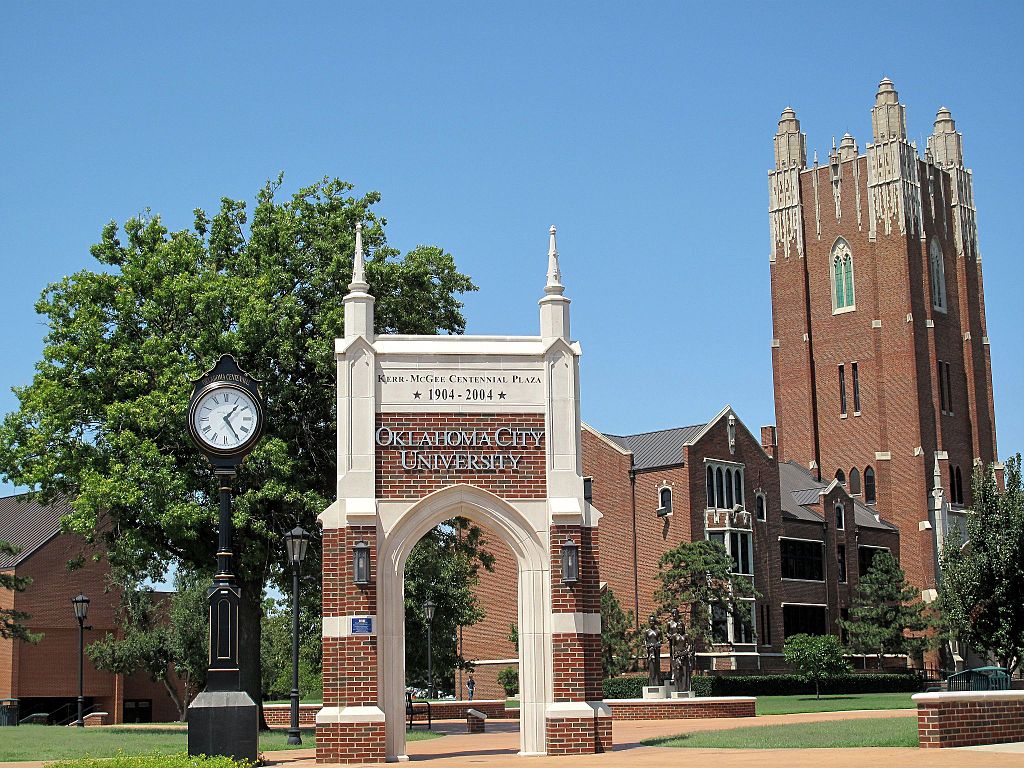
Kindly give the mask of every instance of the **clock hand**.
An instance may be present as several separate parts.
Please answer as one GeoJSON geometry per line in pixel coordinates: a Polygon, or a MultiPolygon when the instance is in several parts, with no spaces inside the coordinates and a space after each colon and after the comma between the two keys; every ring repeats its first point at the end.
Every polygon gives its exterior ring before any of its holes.
{"type": "Polygon", "coordinates": [[[230,429],[236,440],[240,440],[240,439],[230,422],[228,418],[230,414],[228,414],[223,417],[223,419],[228,428],[230,429]]]}

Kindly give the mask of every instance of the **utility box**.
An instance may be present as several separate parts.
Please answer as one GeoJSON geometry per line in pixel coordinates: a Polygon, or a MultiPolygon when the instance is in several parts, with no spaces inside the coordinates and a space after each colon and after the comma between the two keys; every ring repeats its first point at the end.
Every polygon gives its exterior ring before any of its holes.
{"type": "Polygon", "coordinates": [[[0,727],[5,726],[17,726],[19,723],[19,703],[18,699],[0,699],[0,727]]]}

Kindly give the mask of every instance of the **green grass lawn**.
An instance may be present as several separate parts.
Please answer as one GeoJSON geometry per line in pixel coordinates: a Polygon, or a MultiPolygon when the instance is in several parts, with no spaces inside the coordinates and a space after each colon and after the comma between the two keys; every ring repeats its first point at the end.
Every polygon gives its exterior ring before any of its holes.
{"type": "MultiPolygon", "coordinates": [[[[187,747],[187,734],[183,729],[143,728],[79,728],[55,726],[23,725],[3,729],[0,741],[0,761],[42,760],[78,757],[111,757],[120,752],[127,755],[156,754],[172,754],[184,752],[187,747]]],[[[311,728],[302,730],[303,745],[299,748],[286,745],[287,733],[283,730],[260,733],[260,749],[264,751],[314,747],[314,733],[311,728]]],[[[407,734],[408,740],[419,740],[439,737],[443,734],[419,730],[407,734]]]]}
{"type": "Polygon", "coordinates": [[[755,726],[718,731],[710,731],[644,740],[643,745],[667,747],[739,749],[787,749],[873,747],[918,747],[917,717],[894,717],[848,720],[773,726],[755,726]]]}
{"type": "Polygon", "coordinates": [[[819,700],[812,696],[757,696],[756,713],[760,715],[859,710],[917,708],[911,699],[912,693],[871,693],[873,694],[823,695],[819,700]]]}

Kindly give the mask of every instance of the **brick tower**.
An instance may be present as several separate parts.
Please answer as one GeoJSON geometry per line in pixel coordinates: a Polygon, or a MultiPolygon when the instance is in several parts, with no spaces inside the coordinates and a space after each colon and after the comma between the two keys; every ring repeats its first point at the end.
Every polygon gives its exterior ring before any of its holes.
{"type": "Polygon", "coordinates": [[[973,468],[997,461],[990,361],[971,177],[963,162],[962,139],[947,108],[939,109],[923,160],[907,137],[906,112],[890,79],[881,80],[872,111],[873,140],[861,154],[853,136],[846,134],[824,164],[807,165],[806,139],[793,108],[783,110],[775,138],[775,169],[769,172],[774,386],[780,460],[798,462],[827,481],[836,477],[886,520],[900,526],[900,559],[909,579],[928,601],[935,596],[938,551],[944,536],[970,502],[973,468]]]}

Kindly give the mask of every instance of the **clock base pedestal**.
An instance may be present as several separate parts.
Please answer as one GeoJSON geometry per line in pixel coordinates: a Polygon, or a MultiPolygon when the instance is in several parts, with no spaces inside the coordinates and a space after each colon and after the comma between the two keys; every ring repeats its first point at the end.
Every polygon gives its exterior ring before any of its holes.
{"type": "Polygon", "coordinates": [[[236,760],[245,759],[255,763],[258,756],[258,707],[245,691],[204,691],[198,695],[188,708],[188,755],[193,756],[201,755],[230,757],[236,760]]]}

